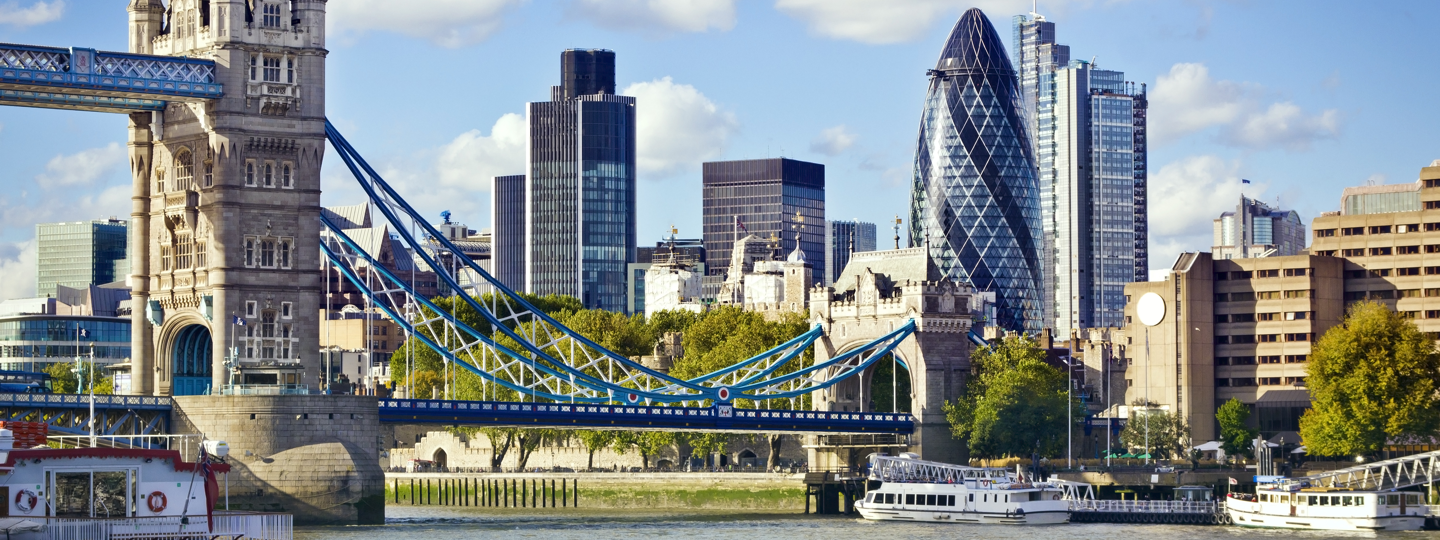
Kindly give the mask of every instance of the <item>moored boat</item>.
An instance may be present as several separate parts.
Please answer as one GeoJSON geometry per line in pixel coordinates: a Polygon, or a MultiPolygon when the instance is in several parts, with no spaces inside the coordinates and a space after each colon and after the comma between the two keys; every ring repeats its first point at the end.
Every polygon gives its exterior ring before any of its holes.
{"type": "Polygon", "coordinates": [[[880,482],[880,486],[870,492],[854,506],[864,519],[888,521],[920,521],[954,523],[1026,525],[1067,523],[1070,515],[1070,501],[1066,500],[1060,487],[1049,483],[1027,481],[1021,474],[1001,469],[968,467],[920,460],[907,455],[896,457],[875,455],[870,459],[870,480],[880,482]]]}
{"type": "Polygon", "coordinates": [[[1225,500],[1232,524],[1248,527],[1300,529],[1343,530],[1418,530],[1424,527],[1426,508],[1422,505],[1421,493],[1388,491],[1358,491],[1329,488],[1308,488],[1296,484],[1286,485],[1270,484],[1259,487],[1254,494],[1233,494],[1225,500]]]}

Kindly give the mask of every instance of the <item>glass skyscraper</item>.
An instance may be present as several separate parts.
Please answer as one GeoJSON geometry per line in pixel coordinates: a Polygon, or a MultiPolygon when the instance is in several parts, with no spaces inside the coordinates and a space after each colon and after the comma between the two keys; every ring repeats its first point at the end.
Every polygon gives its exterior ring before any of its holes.
{"type": "Polygon", "coordinates": [[[36,226],[38,259],[37,278],[37,296],[55,296],[57,284],[75,288],[83,288],[91,284],[98,285],[126,279],[130,269],[127,256],[127,221],[111,219],[103,220],[41,224],[36,226]]]}
{"type": "Polygon", "coordinates": [[[874,223],[854,221],[827,221],[826,234],[826,251],[824,285],[831,285],[851,259],[851,253],[875,251],[877,242],[877,229],[874,223]]]}
{"type": "Polygon", "coordinates": [[[911,196],[911,244],[926,247],[947,277],[970,283],[980,291],[996,293],[995,324],[1010,330],[1039,331],[1043,323],[1040,206],[1035,164],[1016,73],[997,32],[981,11],[971,8],[960,18],[949,37],[935,69],[929,71],[930,82],[920,127],[911,196]]]}
{"type": "Polygon", "coordinates": [[[703,280],[703,296],[714,298],[729,271],[734,243],[750,233],[767,240],[773,237],[781,257],[795,249],[797,230],[800,238],[800,245],[818,280],[825,276],[825,165],[782,158],[703,163],[702,169],[703,197],[703,235],[707,274],[703,280]]]}
{"type": "Polygon", "coordinates": [[[525,195],[526,291],[537,294],[562,294],[578,297],[587,308],[624,312],[626,305],[626,264],[634,261],[636,245],[635,98],[614,95],[614,52],[605,50],[566,50],[562,55],[562,86],[552,87],[552,101],[527,103],[529,130],[525,195]]]}
{"type": "Polygon", "coordinates": [[[493,177],[491,184],[492,247],[491,274],[508,288],[520,291],[525,291],[525,175],[509,175],[493,177]]]}
{"type": "Polygon", "coordinates": [[[1064,337],[1074,329],[1123,326],[1124,284],[1148,279],[1148,238],[1146,120],[1147,103],[1144,89],[1126,81],[1123,72],[1098,69],[1087,61],[1069,60],[1069,48],[1055,43],[1055,24],[1034,13],[1015,17],[1015,57],[1021,66],[1021,82],[1034,138],[1040,190],[1045,274],[1045,324],[1064,337]]]}

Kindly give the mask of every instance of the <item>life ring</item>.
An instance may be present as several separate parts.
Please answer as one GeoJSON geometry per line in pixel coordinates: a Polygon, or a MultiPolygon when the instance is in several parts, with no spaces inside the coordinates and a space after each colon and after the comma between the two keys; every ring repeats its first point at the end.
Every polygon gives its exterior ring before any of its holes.
{"type": "Polygon", "coordinates": [[[1061,498],[1059,494],[1057,494],[1052,496],[1052,499],[1057,501],[1061,498]]]}
{"type": "Polygon", "coordinates": [[[163,512],[167,506],[167,497],[162,491],[155,491],[147,496],[146,503],[150,511],[157,513],[163,512]]]}
{"type": "Polygon", "coordinates": [[[23,489],[16,494],[15,500],[15,504],[18,510],[26,514],[30,513],[34,510],[38,503],[38,495],[34,491],[27,489],[23,489]]]}

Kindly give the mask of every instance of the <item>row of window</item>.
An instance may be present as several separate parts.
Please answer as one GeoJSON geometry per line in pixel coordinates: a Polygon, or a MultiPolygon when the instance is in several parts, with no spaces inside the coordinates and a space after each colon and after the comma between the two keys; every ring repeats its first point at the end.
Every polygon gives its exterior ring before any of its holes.
{"type": "Polygon", "coordinates": [[[1238,302],[1262,300],[1308,298],[1313,296],[1312,290],[1288,290],[1286,291],[1263,291],[1251,292],[1219,293],[1215,294],[1215,302],[1219,303],[1228,302],[1238,302]]]}
{"type": "Polygon", "coordinates": [[[1286,269],[1269,269],[1250,271],[1214,272],[1214,279],[1218,281],[1231,280],[1237,280],[1257,278],[1270,278],[1279,277],[1283,274],[1284,277],[1300,277],[1314,274],[1311,268],[1288,268],[1286,269]]]}
{"type": "Polygon", "coordinates": [[[1313,312],[1306,311],[1288,312],[1255,313],[1215,314],[1215,323],[1248,323],[1260,321],[1262,322],[1283,320],[1288,321],[1313,319],[1313,312]]]}
{"type": "Polygon", "coordinates": [[[1369,299],[1374,300],[1391,300],[1399,298],[1410,298],[1433,297],[1440,296],[1440,294],[1435,294],[1436,289],[1404,289],[1400,290],[1349,291],[1343,294],[1344,301],[1349,302],[1360,301],[1369,299]]]}
{"type": "MultiPolygon", "coordinates": [[[[952,507],[956,506],[956,495],[918,494],[904,494],[902,499],[902,494],[873,492],[867,498],[868,502],[879,504],[901,504],[915,506],[947,506],[952,507]]],[[[973,493],[971,497],[973,501],[973,493]]]]}
{"type": "Polygon", "coordinates": [[[1312,506],[1357,506],[1374,505],[1400,506],[1402,496],[1406,505],[1420,505],[1420,495],[1416,493],[1394,494],[1360,495],[1347,496],[1341,495],[1332,495],[1274,494],[1260,493],[1258,502],[1267,503],[1292,503],[1291,497],[1294,497],[1293,504],[1312,506]]]}
{"type": "Polygon", "coordinates": [[[272,268],[289,269],[292,265],[292,250],[294,239],[289,237],[283,238],[247,236],[244,241],[244,266],[248,268],[272,268]]]}
{"type": "Polygon", "coordinates": [[[1247,365],[1266,364],[1293,363],[1305,363],[1308,359],[1308,355],[1302,354],[1296,355],[1281,355],[1251,356],[1237,356],[1229,357],[1217,356],[1215,359],[1215,365],[1247,365]]]}
{"type": "MultiPolygon", "coordinates": [[[[1338,230],[1339,236],[1354,236],[1386,234],[1402,234],[1422,231],[1422,225],[1416,224],[1401,224],[1399,225],[1384,225],[1364,227],[1348,227],[1336,229],[1314,229],[1315,238],[1322,238],[1335,237],[1338,230]]],[[[1440,223],[1424,223],[1423,231],[1440,231],[1440,223]]]]}
{"type": "Polygon", "coordinates": [[[251,55],[249,62],[249,77],[251,81],[257,81],[281,83],[281,63],[285,65],[285,83],[291,84],[295,83],[295,58],[286,56],[283,60],[279,56],[268,55],[251,55]]]}
{"type": "Polygon", "coordinates": [[[188,232],[179,232],[172,235],[171,244],[160,246],[161,271],[180,270],[195,268],[205,268],[207,264],[207,256],[206,243],[203,239],[195,238],[188,232]]]}
{"type": "Polygon", "coordinates": [[[1248,334],[1224,336],[1226,335],[1215,336],[1215,344],[1243,344],[1285,342],[1307,342],[1312,341],[1314,333],[1285,333],[1283,334],[1258,334],[1252,335],[1248,334]]]}
{"type": "Polygon", "coordinates": [[[245,167],[245,185],[249,187],[259,186],[269,188],[293,189],[294,185],[293,165],[289,162],[277,163],[273,161],[265,161],[258,163],[254,160],[247,160],[245,167]]]}
{"type": "Polygon", "coordinates": [[[1215,386],[1220,387],[1244,387],[1267,386],[1280,386],[1284,385],[1297,386],[1304,386],[1305,382],[1305,377],[1263,377],[1255,378],[1219,378],[1215,379],[1215,386]]]}
{"type": "MultiPolygon", "coordinates": [[[[156,191],[162,193],[168,191],[186,191],[194,188],[194,172],[195,158],[190,149],[181,147],[175,154],[174,169],[170,184],[166,184],[166,171],[162,168],[156,168],[156,191]]],[[[213,186],[213,160],[208,158],[200,164],[203,172],[202,177],[201,187],[208,188],[213,186]]]]}

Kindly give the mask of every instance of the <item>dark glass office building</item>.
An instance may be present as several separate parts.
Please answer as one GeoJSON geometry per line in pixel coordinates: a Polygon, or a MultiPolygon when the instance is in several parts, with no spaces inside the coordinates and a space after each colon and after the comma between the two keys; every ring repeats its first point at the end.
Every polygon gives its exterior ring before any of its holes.
{"type": "Polygon", "coordinates": [[[127,221],[110,219],[89,221],[37,224],[36,231],[38,257],[37,266],[37,296],[52,296],[56,295],[56,285],[78,288],[125,280],[129,272],[127,253],[127,221]]]}
{"type": "Polygon", "coordinates": [[[926,247],[948,277],[973,284],[978,290],[996,293],[996,321],[988,322],[1012,330],[1039,331],[1043,322],[1040,205],[1035,163],[1021,106],[1017,77],[998,34],[981,11],[971,8],[960,18],[949,37],[935,69],[929,71],[930,82],[920,126],[911,201],[911,242],[926,247]]]}
{"type": "Polygon", "coordinates": [[[493,176],[491,186],[492,245],[491,254],[491,275],[513,290],[525,291],[525,175],[493,176]]]}
{"type": "Polygon", "coordinates": [[[529,132],[526,184],[526,290],[531,293],[574,295],[587,307],[623,312],[626,305],[626,264],[635,260],[636,237],[635,202],[635,98],[614,95],[614,52],[604,50],[566,50],[562,55],[562,86],[552,87],[552,101],[527,103],[529,132]]]}
{"type": "Polygon", "coordinates": [[[766,239],[776,237],[780,257],[795,249],[796,232],[800,232],[800,245],[818,280],[825,276],[825,242],[826,238],[824,165],[782,158],[703,163],[703,236],[706,258],[705,297],[714,297],[729,268],[734,242],[750,233],[766,239]]]}
{"type": "Polygon", "coordinates": [[[827,270],[824,280],[825,285],[831,285],[838,277],[848,263],[852,253],[872,251],[876,250],[877,238],[877,229],[875,224],[854,220],[850,221],[827,221],[825,266],[827,270]]]}

